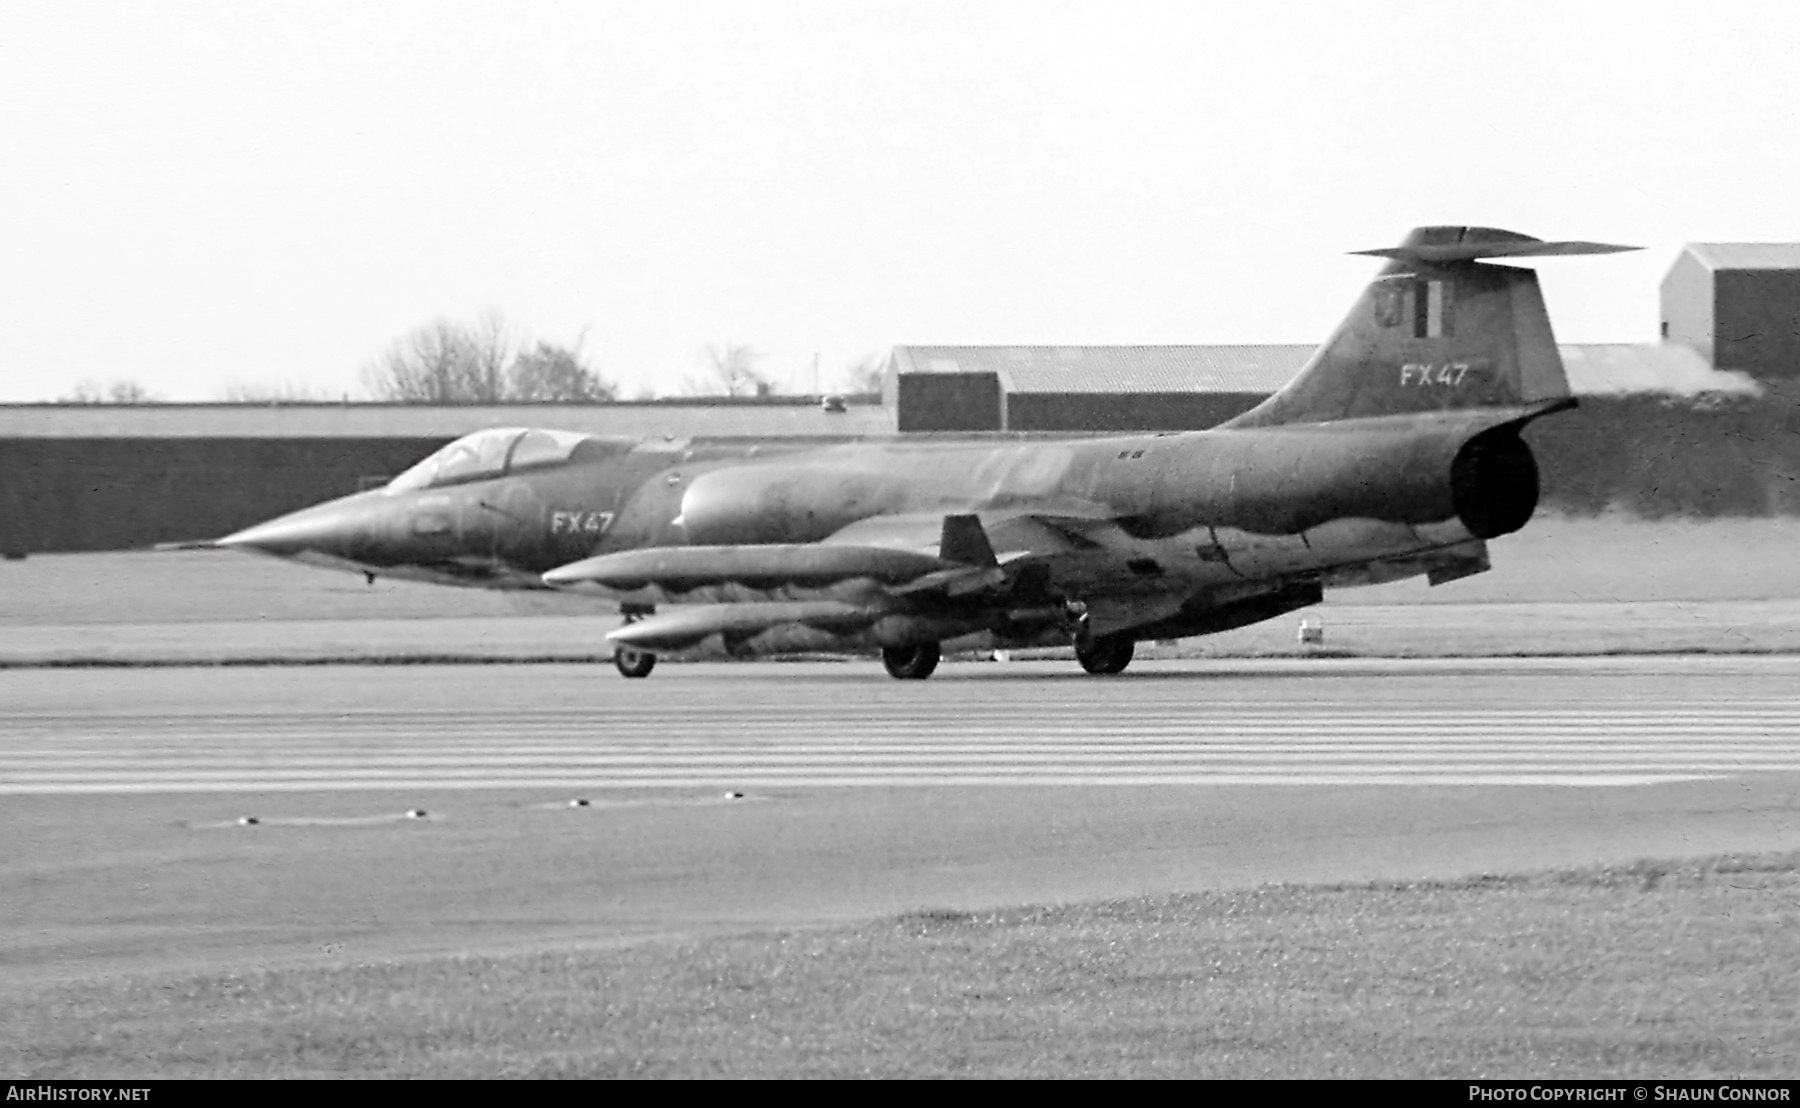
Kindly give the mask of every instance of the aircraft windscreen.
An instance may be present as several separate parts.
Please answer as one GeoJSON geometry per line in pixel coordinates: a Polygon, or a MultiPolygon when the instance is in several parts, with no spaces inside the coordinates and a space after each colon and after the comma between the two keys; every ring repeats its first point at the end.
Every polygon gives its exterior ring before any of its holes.
{"type": "Polygon", "coordinates": [[[450,443],[393,479],[387,487],[393,491],[410,491],[502,474],[509,449],[525,432],[518,428],[495,428],[472,433],[450,443]]]}
{"type": "Polygon", "coordinates": [[[386,487],[391,491],[410,491],[494,477],[523,468],[534,468],[565,461],[585,436],[572,432],[514,428],[493,428],[469,434],[447,445],[393,479],[386,487]]]}
{"type": "Polygon", "coordinates": [[[508,472],[566,461],[586,436],[571,432],[534,429],[526,431],[512,448],[506,467],[508,472]]]}

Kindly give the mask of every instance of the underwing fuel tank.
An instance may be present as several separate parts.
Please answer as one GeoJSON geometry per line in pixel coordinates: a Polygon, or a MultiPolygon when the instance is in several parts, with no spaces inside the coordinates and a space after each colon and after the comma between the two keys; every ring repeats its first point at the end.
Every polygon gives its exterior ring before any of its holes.
{"type": "Polygon", "coordinates": [[[729,580],[755,589],[782,586],[817,587],[855,578],[865,578],[887,584],[901,584],[946,567],[946,563],[930,555],[897,549],[819,544],[747,546],[701,546],[652,548],[601,555],[559,567],[543,575],[544,582],[557,587],[590,586],[623,593],[653,585],[678,592],[729,580]]]}
{"type": "Polygon", "coordinates": [[[882,605],[828,600],[684,605],[629,624],[606,637],[615,644],[644,650],[676,650],[690,648],[717,634],[729,644],[783,628],[804,628],[822,632],[841,643],[863,643],[885,647],[901,647],[952,639],[984,630],[1002,628],[1022,636],[1036,635],[1061,623],[1066,613],[1058,607],[1015,610],[979,610],[956,614],[926,615],[887,610],[882,605]]]}
{"type": "Polygon", "coordinates": [[[781,624],[802,624],[825,630],[854,629],[868,626],[879,614],[865,606],[836,601],[815,601],[750,604],[719,604],[682,607],[636,622],[608,634],[607,639],[617,644],[640,649],[665,650],[690,648],[712,635],[752,634],[781,624]]]}

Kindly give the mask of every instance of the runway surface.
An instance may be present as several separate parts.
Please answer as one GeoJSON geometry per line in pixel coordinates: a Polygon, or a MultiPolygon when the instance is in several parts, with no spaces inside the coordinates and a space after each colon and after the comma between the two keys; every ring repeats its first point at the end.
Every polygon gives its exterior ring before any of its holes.
{"type": "Polygon", "coordinates": [[[929,682],[891,682],[874,663],[667,666],[634,683],[596,666],[443,666],[11,671],[0,680],[0,983],[147,968],[519,948],[730,928],[799,925],[925,907],[994,906],[1291,880],[1411,878],[1660,855],[1800,848],[1800,659],[1653,658],[1562,661],[1151,663],[1109,680],[1085,677],[1070,663],[948,664],[929,682]]]}
{"type": "MultiPolygon", "coordinates": [[[[952,667],[933,684],[887,683],[864,665],[670,667],[644,683],[586,670],[555,674],[557,694],[519,700],[501,687],[490,704],[479,691],[499,670],[467,669],[431,673],[453,704],[349,705],[329,691],[340,681],[400,686],[418,675],[404,670],[329,676],[305,671],[217,671],[208,703],[140,709],[7,707],[0,716],[0,794],[655,787],[680,788],[984,785],[1640,785],[1725,775],[1800,770],[1800,695],[1781,676],[1793,663],[1738,665],[1733,686],[1701,699],[1686,682],[1661,682],[1626,665],[1361,665],[1310,662],[1291,665],[1162,664],[1118,681],[1071,677],[1059,663],[952,667]],[[318,684],[323,705],[249,704],[228,692],[248,674],[256,682],[318,684]],[[1777,685],[1759,690],[1742,685],[1773,676],[1777,685]]],[[[105,682],[102,674],[58,674],[46,685],[105,682]]],[[[150,682],[178,684],[182,677],[150,675],[150,682]]]]}

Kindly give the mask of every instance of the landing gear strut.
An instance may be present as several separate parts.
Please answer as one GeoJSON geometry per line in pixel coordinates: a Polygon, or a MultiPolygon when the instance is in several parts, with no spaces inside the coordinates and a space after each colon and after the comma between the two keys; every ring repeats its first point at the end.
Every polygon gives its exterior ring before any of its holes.
{"type": "Polygon", "coordinates": [[[1135,642],[1125,633],[1094,637],[1077,643],[1075,648],[1078,660],[1086,673],[1098,675],[1112,675],[1120,673],[1129,665],[1134,653],[1135,642]]]}
{"type": "Polygon", "coordinates": [[[615,648],[613,659],[614,665],[623,676],[629,678],[639,678],[648,677],[655,665],[656,657],[653,653],[629,647],[620,646],[615,648]]]}
{"type": "MultiPolygon", "coordinates": [[[[647,677],[655,666],[656,657],[653,653],[629,646],[619,645],[614,648],[613,664],[624,677],[633,679],[647,677]]],[[[649,605],[621,604],[621,613],[627,626],[655,612],[654,607],[649,605]]]]}
{"type": "Polygon", "coordinates": [[[907,680],[923,680],[934,672],[940,660],[940,646],[935,641],[912,646],[883,648],[882,655],[885,668],[892,678],[907,680]]]}

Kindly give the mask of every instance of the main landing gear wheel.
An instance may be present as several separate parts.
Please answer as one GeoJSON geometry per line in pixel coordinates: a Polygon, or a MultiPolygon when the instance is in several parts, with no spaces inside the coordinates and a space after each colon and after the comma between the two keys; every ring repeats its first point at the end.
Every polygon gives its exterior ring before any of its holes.
{"type": "Polygon", "coordinates": [[[1113,675],[1122,672],[1133,658],[1135,642],[1124,634],[1095,637],[1085,643],[1076,645],[1077,658],[1084,670],[1090,674],[1101,675],[1113,675]]]}
{"type": "Polygon", "coordinates": [[[656,656],[652,653],[629,647],[620,646],[615,648],[613,662],[620,673],[627,678],[640,678],[647,677],[655,666],[656,656]]]}
{"type": "Polygon", "coordinates": [[[890,676],[899,679],[921,680],[930,676],[935,670],[940,659],[939,643],[929,642],[909,647],[884,648],[882,654],[884,665],[890,676]]]}

